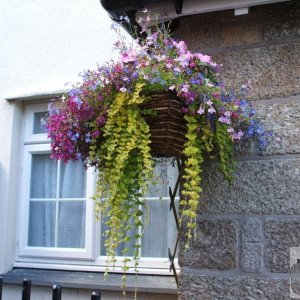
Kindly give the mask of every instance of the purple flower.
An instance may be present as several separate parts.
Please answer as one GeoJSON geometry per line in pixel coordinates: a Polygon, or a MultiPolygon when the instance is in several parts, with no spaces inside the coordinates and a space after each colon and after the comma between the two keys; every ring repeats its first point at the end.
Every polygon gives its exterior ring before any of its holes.
{"type": "Polygon", "coordinates": [[[224,116],[223,116],[218,119],[221,123],[227,124],[230,124],[231,123],[230,119],[224,116]]]}

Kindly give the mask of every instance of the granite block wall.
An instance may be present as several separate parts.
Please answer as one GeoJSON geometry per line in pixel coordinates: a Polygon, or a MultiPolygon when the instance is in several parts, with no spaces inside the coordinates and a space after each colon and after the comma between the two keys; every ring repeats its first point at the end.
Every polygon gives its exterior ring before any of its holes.
{"type": "Polygon", "coordinates": [[[260,299],[281,300],[291,299],[290,290],[290,247],[300,247],[300,16],[300,1],[295,0],[274,4],[252,7],[247,15],[235,16],[232,10],[184,17],[175,33],[176,38],[185,40],[192,51],[200,51],[212,55],[215,60],[223,64],[223,79],[228,85],[238,88],[249,78],[252,82],[252,88],[249,97],[265,127],[273,132],[274,138],[263,155],[258,154],[251,143],[237,147],[236,156],[238,161],[233,184],[228,185],[213,163],[205,165],[203,190],[197,223],[197,238],[185,252],[182,248],[179,254],[179,262],[181,267],[180,282],[180,294],[182,300],[260,299]]]}

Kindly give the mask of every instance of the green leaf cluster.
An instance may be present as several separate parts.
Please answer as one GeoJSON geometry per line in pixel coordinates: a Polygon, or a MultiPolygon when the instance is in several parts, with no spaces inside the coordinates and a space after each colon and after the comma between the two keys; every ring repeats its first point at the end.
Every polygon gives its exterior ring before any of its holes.
{"type": "Polygon", "coordinates": [[[234,168],[233,151],[233,144],[232,139],[227,130],[227,126],[215,120],[210,122],[204,115],[200,116],[195,116],[185,115],[185,119],[187,123],[187,131],[186,136],[187,142],[185,143],[183,152],[184,156],[184,169],[182,193],[182,197],[180,201],[181,209],[181,223],[184,222],[187,230],[184,234],[185,234],[187,241],[184,248],[188,248],[192,237],[196,238],[196,217],[202,190],[201,185],[203,169],[202,165],[205,160],[217,157],[220,169],[226,179],[231,182],[233,175],[234,168]]]}
{"type": "Polygon", "coordinates": [[[124,244],[125,246],[122,252],[124,256],[123,265],[124,272],[128,271],[128,264],[131,260],[127,257],[129,250],[128,244],[134,240],[134,254],[133,260],[136,268],[139,262],[142,226],[142,216],[144,212],[144,201],[140,200],[147,190],[148,184],[153,175],[153,162],[150,152],[150,139],[149,126],[141,115],[141,110],[139,106],[145,99],[141,94],[143,84],[137,84],[134,94],[118,93],[108,112],[108,117],[104,133],[105,140],[99,147],[95,146],[91,151],[90,156],[98,159],[99,172],[97,182],[97,190],[94,198],[96,202],[96,210],[97,214],[106,216],[105,224],[109,228],[105,234],[105,245],[108,258],[107,262],[108,266],[114,266],[116,261],[116,252],[119,245],[124,244]],[[131,238],[127,233],[133,230],[136,233],[131,238]]]}

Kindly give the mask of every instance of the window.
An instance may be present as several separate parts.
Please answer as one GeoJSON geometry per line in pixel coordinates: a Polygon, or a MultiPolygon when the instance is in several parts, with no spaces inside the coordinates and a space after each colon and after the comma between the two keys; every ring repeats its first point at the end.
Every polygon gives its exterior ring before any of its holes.
{"type": "MultiPolygon", "coordinates": [[[[47,104],[28,104],[25,109],[24,126],[24,136],[22,178],[22,186],[20,198],[20,217],[18,253],[16,266],[30,265],[51,268],[51,263],[62,266],[65,270],[72,266],[85,271],[92,267],[102,269],[98,266],[105,266],[105,253],[103,233],[106,225],[95,222],[91,197],[94,189],[95,175],[92,169],[85,170],[83,165],[80,161],[65,163],[50,159],[50,142],[47,138],[47,134],[42,126],[41,119],[47,114],[47,104]]],[[[176,241],[177,231],[173,215],[169,210],[168,186],[174,186],[174,181],[177,176],[177,171],[176,167],[164,165],[156,168],[156,172],[161,175],[162,181],[158,184],[150,187],[146,200],[148,209],[147,214],[148,218],[141,244],[141,260],[140,267],[149,270],[157,269],[161,270],[170,268],[167,259],[168,247],[173,249],[176,241]]],[[[122,264],[122,257],[120,257],[120,267],[122,264]]]]}

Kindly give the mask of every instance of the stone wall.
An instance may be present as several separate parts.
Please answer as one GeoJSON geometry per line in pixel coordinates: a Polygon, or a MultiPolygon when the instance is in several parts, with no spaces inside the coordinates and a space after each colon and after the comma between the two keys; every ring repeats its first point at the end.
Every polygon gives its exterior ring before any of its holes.
{"type": "Polygon", "coordinates": [[[290,298],[289,282],[290,274],[290,266],[289,247],[300,247],[300,93],[300,1],[295,1],[252,7],[248,15],[234,16],[233,11],[218,12],[184,17],[175,33],[176,38],[185,40],[192,51],[200,51],[212,55],[215,60],[223,64],[223,75],[226,83],[237,88],[249,78],[252,82],[252,89],[249,96],[266,128],[273,131],[274,137],[264,155],[258,155],[252,145],[237,152],[237,166],[235,180],[231,186],[226,183],[213,163],[205,165],[204,187],[197,224],[198,237],[191,245],[188,251],[180,251],[179,262],[181,266],[180,285],[181,299],[191,300],[220,299],[260,299],[285,300],[290,298]]]}

